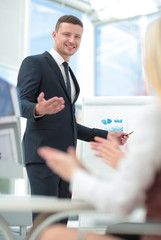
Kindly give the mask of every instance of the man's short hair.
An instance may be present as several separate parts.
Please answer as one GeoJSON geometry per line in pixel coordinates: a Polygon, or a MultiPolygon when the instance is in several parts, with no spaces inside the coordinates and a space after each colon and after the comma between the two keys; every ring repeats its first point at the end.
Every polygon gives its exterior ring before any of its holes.
{"type": "Polygon", "coordinates": [[[57,22],[56,25],[55,29],[57,32],[59,28],[61,23],[65,22],[66,23],[71,23],[76,25],[80,25],[83,29],[83,24],[81,20],[78,18],[72,15],[65,15],[61,17],[60,17],[57,22]]]}

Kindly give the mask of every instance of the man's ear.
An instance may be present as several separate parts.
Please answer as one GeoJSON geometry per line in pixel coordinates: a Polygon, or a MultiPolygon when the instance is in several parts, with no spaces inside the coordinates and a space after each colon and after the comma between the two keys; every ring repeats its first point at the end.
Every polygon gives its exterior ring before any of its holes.
{"type": "Polygon", "coordinates": [[[55,41],[56,35],[56,31],[53,31],[52,36],[55,41]]]}

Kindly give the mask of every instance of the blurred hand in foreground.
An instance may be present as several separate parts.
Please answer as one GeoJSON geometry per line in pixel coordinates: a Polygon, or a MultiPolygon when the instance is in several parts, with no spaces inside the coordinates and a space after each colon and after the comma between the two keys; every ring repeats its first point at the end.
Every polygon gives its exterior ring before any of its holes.
{"type": "Polygon", "coordinates": [[[81,168],[86,170],[82,163],[80,162],[76,156],[75,151],[76,150],[72,147],[69,147],[66,153],[53,148],[47,147],[40,147],[38,150],[38,154],[44,159],[46,160],[46,163],[49,168],[50,168],[57,174],[66,181],[70,181],[73,175],[76,170],[81,168]]]}
{"type": "Polygon", "coordinates": [[[94,154],[94,155],[98,157],[102,158],[103,162],[104,162],[111,167],[116,169],[119,161],[124,155],[124,154],[120,149],[117,141],[113,137],[109,136],[109,141],[103,138],[97,137],[94,138],[95,142],[90,142],[91,148],[92,149],[96,151],[98,153],[94,154]]]}

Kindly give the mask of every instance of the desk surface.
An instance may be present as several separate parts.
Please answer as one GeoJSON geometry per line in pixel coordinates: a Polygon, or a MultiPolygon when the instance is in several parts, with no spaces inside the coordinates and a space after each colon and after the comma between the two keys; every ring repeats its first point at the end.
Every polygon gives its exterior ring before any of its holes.
{"type": "Polygon", "coordinates": [[[34,196],[21,196],[3,195],[4,194],[0,195],[0,211],[9,212],[20,211],[18,212],[24,211],[43,212],[58,212],[74,210],[93,210],[94,208],[89,204],[85,202],[78,200],[59,199],[54,197],[34,196]]]}
{"type": "MultiPolygon", "coordinates": [[[[72,212],[77,211],[85,211],[89,212],[94,210],[94,207],[87,203],[76,199],[72,200],[68,199],[60,199],[52,197],[36,196],[20,196],[4,195],[0,195],[0,211],[7,212],[26,212],[30,211],[41,212],[47,212],[60,213],[72,211],[72,212]]],[[[138,229],[138,228],[135,223],[133,228],[133,225],[131,231],[133,232],[148,233],[153,233],[155,230],[155,234],[161,234],[161,232],[160,223],[157,224],[151,224],[147,226],[145,226],[146,228],[142,227],[138,229]]],[[[115,231],[116,233],[117,228],[119,233],[122,229],[120,229],[119,230],[116,223],[116,227],[113,229],[110,226],[109,232],[113,230],[115,231]]],[[[105,223],[108,225],[110,219],[106,219],[105,223]]],[[[124,230],[125,230],[124,226],[123,226],[123,231],[124,230]]],[[[9,239],[14,239],[12,238],[6,238],[9,239]]],[[[99,225],[99,222],[96,223],[99,225]]],[[[6,229],[8,229],[7,226],[6,229]]]]}

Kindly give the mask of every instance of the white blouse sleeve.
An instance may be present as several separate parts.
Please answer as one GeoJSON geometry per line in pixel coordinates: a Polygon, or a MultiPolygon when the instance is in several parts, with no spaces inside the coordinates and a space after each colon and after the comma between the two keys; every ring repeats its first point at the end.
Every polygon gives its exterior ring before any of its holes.
{"type": "Polygon", "coordinates": [[[156,172],[158,170],[161,168],[161,121],[160,112],[154,107],[149,108],[147,113],[144,116],[141,122],[139,133],[135,136],[135,140],[132,145],[132,147],[125,157],[120,161],[120,165],[116,177],[109,182],[107,180],[99,178],[82,170],[77,170],[74,174],[72,179],[71,186],[75,194],[80,198],[86,200],[92,204],[98,209],[110,213],[115,214],[119,216],[123,216],[128,214],[137,207],[144,202],[145,198],[145,193],[152,183],[156,172]]]}

